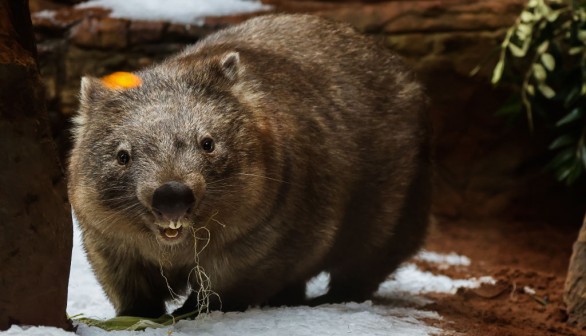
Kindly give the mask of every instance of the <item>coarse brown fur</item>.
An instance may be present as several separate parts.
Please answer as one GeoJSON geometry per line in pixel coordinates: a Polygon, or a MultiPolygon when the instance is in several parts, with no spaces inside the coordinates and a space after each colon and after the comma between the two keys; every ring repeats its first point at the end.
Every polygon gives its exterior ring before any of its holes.
{"type": "MultiPolygon", "coordinates": [[[[209,242],[198,258],[220,300],[212,300],[212,309],[241,310],[250,305],[360,301],[369,298],[386,276],[421,246],[427,224],[430,204],[430,134],[425,95],[420,85],[398,57],[369,38],[359,34],[348,26],[305,15],[279,15],[256,18],[212,35],[161,64],[136,73],[143,81],[140,87],[125,90],[105,88],[95,77],[82,80],[81,101],[69,171],[69,196],[83,233],[83,242],[96,275],[119,315],[161,316],[171,295],[167,283],[178,294],[198,286],[196,277],[190,274],[194,265],[194,235],[189,232],[172,241],[162,239],[161,226],[152,208],[153,191],[167,181],[179,181],[191,189],[197,203],[187,214],[183,225],[190,230],[205,226],[208,231],[198,231],[197,235],[209,236],[209,242]],[[329,293],[307,302],[304,295],[306,281],[323,270],[331,274],[329,293]],[[205,137],[215,140],[214,152],[203,152],[200,143],[205,137]],[[117,153],[125,149],[132,158],[126,166],[117,162],[117,153]]],[[[196,310],[197,301],[193,292],[181,311],[196,310]]]]}

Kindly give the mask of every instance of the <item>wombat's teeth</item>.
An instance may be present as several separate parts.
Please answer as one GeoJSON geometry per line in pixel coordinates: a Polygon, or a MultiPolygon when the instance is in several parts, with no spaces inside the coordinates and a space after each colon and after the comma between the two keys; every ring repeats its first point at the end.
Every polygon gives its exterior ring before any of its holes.
{"type": "Polygon", "coordinates": [[[170,238],[174,238],[178,236],[179,232],[179,230],[170,228],[166,228],[165,230],[164,228],[164,233],[166,237],[170,238]]]}
{"type": "Polygon", "coordinates": [[[179,222],[174,222],[170,221],[169,223],[169,227],[172,229],[176,230],[180,228],[183,225],[179,222]]]}

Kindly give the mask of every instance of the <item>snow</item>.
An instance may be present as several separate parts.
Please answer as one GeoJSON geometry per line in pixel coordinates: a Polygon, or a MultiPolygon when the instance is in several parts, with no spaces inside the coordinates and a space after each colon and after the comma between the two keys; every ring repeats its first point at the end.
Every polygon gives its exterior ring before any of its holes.
{"type": "Polygon", "coordinates": [[[523,289],[524,293],[531,295],[535,295],[536,293],[536,292],[533,288],[526,286],[524,286],[523,289]]]}
{"type": "Polygon", "coordinates": [[[11,328],[4,332],[0,332],[4,336],[24,336],[71,336],[75,334],[65,331],[61,329],[52,327],[33,327],[19,326],[13,325],[11,328]]]}
{"type": "Polygon", "coordinates": [[[109,318],[114,316],[115,312],[112,306],[107,299],[92,270],[87,260],[86,255],[81,243],[81,233],[77,225],[77,221],[74,224],[74,237],[71,267],[71,273],[69,283],[69,294],[67,310],[69,315],[74,315],[82,313],[87,317],[96,318],[109,318]]]}
{"type": "Polygon", "coordinates": [[[92,0],[77,5],[76,8],[82,8],[99,7],[111,10],[110,16],[114,18],[121,18],[139,20],[143,20],[166,21],[176,23],[202,25],[204,17],[233,15],[241,13],[264,11],[268,10],[272,7],[263,4],[258,1],[242,0],[167,0],[163,1],[157,0],[92,0]]]}
{"type": "Polygon", "coordinates": [[[44,10],[36,12],[33,15],[38,18],[41,19],[53,20],[55,18],[56,14],[56,12],[52,10],[44,10]]]}
{"type": "Polygon", "coordinates": [[[386,281],[380,285],[378,294],[382,296],[391,296],[395,293],[399,293],[422,294],[427,292],[455,294],[458,288],[462,287],[467,288],[477,288],[483,283],[495,284],[495,280],[490,277],[486,277],[466,279],[457,279],[455,280],[443,275],[436,275],[432,273],[419,270],[414,264],[406,264],[395,273],[392,280],[386,281]]]}
{"type": "MultiPolygon", "coordinates": [[[[455,293],[458,287],[478,287],[482,282],[494,283],[493,279],[486,277],[478,279],[455,279],[422,271],[415,265],[407,263],[381,285],[373,300],[359,303],[335,304],[312,307],[251,308],[244,312],[232,312],[228,313],[214,312],[190,321],[178,321],[175,325],[160,329],[147,329],[143,331],[118,331],[110,332],[76,322],[78,330],[74,333],[50,327],[24,327],[14,326],[2,335],[49,336],[138,336],[159,336],[163,335],[184,336],[197,334],[202,336],[223,335],[255,336],[272,335],[333,335],[350,334],[366,336],[390,335],[413,336],[438,335],[442,330],[429,325],[424,321],[441,320],[441,316],[433,311],[426,310],[421,306],[431,302],[419,295],[430,292],[455,293]]],[[[73,252],[67,312],[70,316],[82,314],[86,317],[105,319],[115,316],[114,310],[97,282],[87,261],[81,242],[80,232],[75,223],[73,252]]],[[[443,255],[431,252],[423,252],[416,258],[462,266],[468,258],[454,254],[443,255]]],[[[326,292],[329,274],[323,273],[309,282],[307,294],[313,297],[326,292]]]]}
{"type": "Polygon", "coordinates": [[[459,255],[453,252],[446,254],[440,254],[433,252],[424,250],[419,253],[416,258],[417,259],[431,263],[438,264],[442,266],[468,266],[472,263],[468,257],[459,255]]]}

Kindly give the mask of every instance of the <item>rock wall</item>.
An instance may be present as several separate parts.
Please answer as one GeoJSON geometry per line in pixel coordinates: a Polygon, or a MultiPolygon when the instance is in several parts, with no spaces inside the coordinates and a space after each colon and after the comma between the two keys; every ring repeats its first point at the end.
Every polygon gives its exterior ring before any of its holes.
{"type": "MultiPolygon", "coordinates": [[[[566,190],[542,172],[541,152],[548,137],[530,133],[523,123],[511,128],[493,114],[507,99],[508,92],[493,90],[488,80],[500,40],[523,8],[525,0],[409,0],[365,1],[299,1],[265,0],[277,12],[311,13],[351,23],[364,33],[375,36],[402,55],[417,71],[428,89],[432,102],[432,116],[435,130],[437,170],[434,209],[437,216],[453,218],[504,215],[519,217],[543,215],[541,204],[548,200],[548,214],[558,214],[553,208],[576,217],[582,210],[583,199],[569,198],[566,190]],[[477,76],[470,76],[471,69],[485,64],[477,76]],[[561,196],[549,202],[552,189],[561,196]]],[[[63,156],[68,149],[67,121],[76,108],[80,76],[87,74],[99,76],[115,71],[135,69],[149,65],[218,29],[241,21],[254,14],[226,17],[207,18],[203,26],[190,26],[158,22],[133,21],[109,18],[106,11],[99,9],[74,10],[64,1],[32,0],[35,9],[54,8],[54,13],[40,12],[33,16],[37,32],[41,62],[49,95],[49,104],[56,138],[60,141],[63,156]]]]}

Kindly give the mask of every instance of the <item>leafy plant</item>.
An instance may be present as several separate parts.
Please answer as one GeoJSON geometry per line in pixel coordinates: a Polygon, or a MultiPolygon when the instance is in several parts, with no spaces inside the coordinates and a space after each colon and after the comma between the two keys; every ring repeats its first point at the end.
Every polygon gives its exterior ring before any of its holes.
{"type": "Polygon", "coordinates": [[[558,180],[571,184],[586,172],[586,4],[582,1],[565,2],[561,1],[530,0],[514,24],[508,31],[501,45],[499,60],[493,71],[492,84],[504,82],[519,85],[521,102],[524,108],[530,128],[539,120],[552,130],[555,136],[549,147],[553,153],[553,157],[549,165],[554,171],[558,180]]]}

